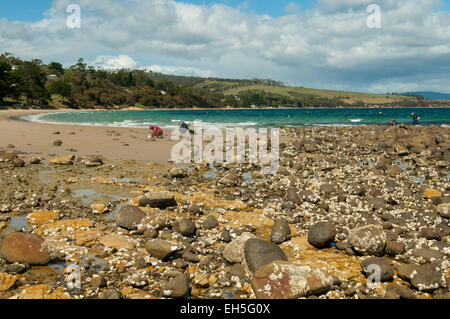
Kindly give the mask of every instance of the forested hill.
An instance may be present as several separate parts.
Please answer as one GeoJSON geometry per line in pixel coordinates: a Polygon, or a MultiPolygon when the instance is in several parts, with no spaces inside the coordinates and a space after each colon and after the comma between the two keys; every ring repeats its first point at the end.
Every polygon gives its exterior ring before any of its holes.
{"type": "Polygon", "coordinates": [[[0,56],[0,107],[35,106],[54,108],[113,108],[117,109],[130,107],[147,108],[191,108],[195,107],[212,108],[237,107],[328,107],[403,106],[407,107],[420,106],[442,106],[443,102],[430,101],[420,96],[403,96],[392,94],[385,95],[338,91],[318,90],[287,86],[278,81],[254,79],[250,80],[209,78],[168,75],[142,70],[121,70],[109,71],[88,66],[82,59],[66,69],[58,61],[45,64],[39,59],[28,61],[22,60],[9,53],[5,53],[0,56]]]}

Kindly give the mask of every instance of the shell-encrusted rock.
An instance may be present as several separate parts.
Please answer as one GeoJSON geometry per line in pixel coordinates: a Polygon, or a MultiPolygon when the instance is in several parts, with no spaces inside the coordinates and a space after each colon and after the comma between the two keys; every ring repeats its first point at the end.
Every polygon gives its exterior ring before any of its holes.
{"type": "Polygon", "coordinates": [[[320,269],[314,268],[307,266],[301,266],[281,261],[276,261],[258,269],[253,275],[251,282],[252,287],[257,299],[295,299],[308,296],[321,294],[329,290],[335,282],[335,278],[320,269]]]}
{"type": "Polygon", "coordinates": [[[437,210],[440,216],[444,218],[450,219],[450,203],[446,203],[438,205],[437,210]]]}
{"type": "Polygon", "coordinates": [[[233,263],[239,263],[243,261],[245,255],[244,246],[247,240],[248,240],[256,237],[252,234],[247,232],[245,232],[235,239],[228,244],[225,248],[223,252],[223,256],[228,262],[233,263]]]}
{"type": "Polygon", "coordinates": [[[360,227],[356,228],[350,231],[348,238],[348,241],[351,247],[357,252],[363,255],[370,255],[381,256],[384,251],[387,239],[386,235],[382,227],[375,225],[367,225],[360,227]]]}

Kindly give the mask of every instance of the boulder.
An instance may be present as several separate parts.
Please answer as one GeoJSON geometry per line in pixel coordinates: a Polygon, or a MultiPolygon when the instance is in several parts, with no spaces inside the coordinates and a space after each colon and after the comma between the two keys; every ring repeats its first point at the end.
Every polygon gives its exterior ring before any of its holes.
{"type": "Polygon", "coordinates": [[[162,212],[151,212],[142,219],[137,227],[139,231],[143,233],[144,232],[148,229],[152,229],[159,230],[170,226],[170,223],[168,218],[166,214],[162,212]]]}
{"type": "Polygon", "coordinates": [[[144,211],[135,206],[129,205],[125,205],[127,206],[122,206],[119,210],[115,215],[115,219],[118,225],[129,230],[133,230],[137,229],[142,220],[146,215],[144,211]]]}
{"type": "Polygon", "coordinates": [[[308,234],[308,242],[313,246],[320,249],[325,248],[329,248],[335,237],[335,232],[333,224],[329,222],[319,222],[314,225],[309,229],[308,234]]]}
{"type": "Polygon", "coordinates": [[[162,260],[166,260],[170,257],[179,252],[181,248],[180,248],[178,244],[173,242],[160,239],[154,239],[150,241],[149,241],[145,244],[145,248],[151,256],[158,258],[162,260]]]}
{"type": "Polygon", "coordinates": [[[332,286],[336,282],[334,278],[324,271],[320,269],[316,269],[309,266],[301,266],[282,261],[275,261],[260,268],[254,273],[251,281],[251,285],[257,299],[296,299],[312,295],[318,295],[327,292],[332,286]]]}
{"type": "Polygon", "coordinates": [[[280,219],[275,222],[272,228],[270,236],[270,240],[274,243],[276,244],[280,244],[290,239],[291,237],[291,232],[289,224],[285,219],[280,219]]]}
{"type": "Polygon", "coordinates": [[[276,244],[255,238],[251,238],[245,242],[244,247],[245,261],[247,266],[249,270],[253,273],[257,270],[263,266],[268,264],[274,261],[286,261],[288,260],[282,249],[276,244]]]}
{"type": "Polygon", "coordinates": [[[0,250],[4,259],[11,263],[17,262],[20,263],[27,263],[31,265],[46,265],[51,259],[49,252],[44,244],[44,239],[37,235],[19,232],[14,232],[7,235],[2,241],[0,250]]]}
{"type": "Polygon", "coordinates": [[[178,206],[174,196],[175,195],[171,193],[166,191],[162,191],[164,192],[159,192],[155,193],[147,194],[143,196],[139,197],[139,206],[143,206],[143,207],[147,206],[155,208],[164,209],[168,207],[178,206]]]}
{"type": "Polygon", "coordinates": [[[182,298],[186,296],[189,290],[190,282],[188,276],[182,273],[179,273],[178,275],[171,279],[167,282],[163,289],[163,292],[164,296],[174,298],[182,298]]]}
{"type": "Polygon", "coordinates": [[[194,235],[196,231],[196,227],[194,222],[192,219],[188,218],[183,218],[179,220],[178,225],[179,231],[183,236],[190,237],[194,235]]]}
{"type": "Polygon", "coordinates": [[[379,280],[381,282],[388,282],[393,281],[394,275],[394,269],[385,258],[375,257],[372,257],[365,259],[361,262],[361,266],[366,276],[371,278],[375,280],[379,280]]]}
{"type": "Polygon", "coordinates": [[[370,255],[381,256],[384,252],[385,247],[387,239],[386,235],[381,226],[371,225],[368,225],[360,227],[351,230],[348,236],[348,241],[352,249],[358,253],[362,255],[370,255]]]}
{"type": "Polygon", "coordinates": [[[450,219],[450,203],[446,203],[438,205],[437,210],[440,216],[447,219],[450,219]]]}

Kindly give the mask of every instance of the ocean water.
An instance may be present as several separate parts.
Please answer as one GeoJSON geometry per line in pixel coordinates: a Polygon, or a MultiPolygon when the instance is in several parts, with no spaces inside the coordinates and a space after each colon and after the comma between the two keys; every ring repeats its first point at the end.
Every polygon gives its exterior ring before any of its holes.
{"type": "Polygon", "coordinates": [[[342,109],[327,108],[323,109],[269,109],[191,110],[159,110],[137,111],[94,111],[72,112],[32,115],[23,118],[27,120],[49,123],[89,125],[96,126],[142,128],[146,128],[150,125],[156,125],[166,129],[178,128],[182,122],[192,123],[201,120],[204,128],[213,127],[221,128],[234,127],[299,127],[332,126],[379,125],[387,125],[391,120],[395,120],[399,123],[412,124],[411,112],[420,116],[420,125],[431,125],[446,126],[450,125],[450,108],[425,108],[421,109],[401,108],[348,108],[342,109]]]}

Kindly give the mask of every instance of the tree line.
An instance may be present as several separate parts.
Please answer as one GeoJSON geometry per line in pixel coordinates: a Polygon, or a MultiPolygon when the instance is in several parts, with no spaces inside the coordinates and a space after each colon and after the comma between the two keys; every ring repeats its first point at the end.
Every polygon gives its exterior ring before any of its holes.
{"type": "MultiPolygon", "coordinates": [[[[283,83],[266,79],[234,80],[167,75],[143,70],[116,70],[112,71],[95,68],[86,64],[81,57],[73,66],[65,68],[58,62],[52,62],[45,64],[38,59],[28,61],[20,59],[9,53],[5,53],[0,56],[0,104],[9,104],[20,103],[28,106],[37,105],[47,107],[93,108],[121,108],[130,107],[153,108],[184,108],[201,107],[205,108],[240,107],[264,107],[268,106],[277,107],[281,106],[298,107],[331,107],[348,106],[341,98],[336,97],[330,98],[311,95],[289,97],[260,90],[252,90],[242,91],[234,95],[226,95],[214,88],[202,87],[202,83],[207,80],[222,81],[232,81],[237,86],[246,86],[256,84],[283,86],[283,83]]],[[[411,104],[426,105],[425,101],[421,98],[418,102],[410,101],[411,104]]]]}

